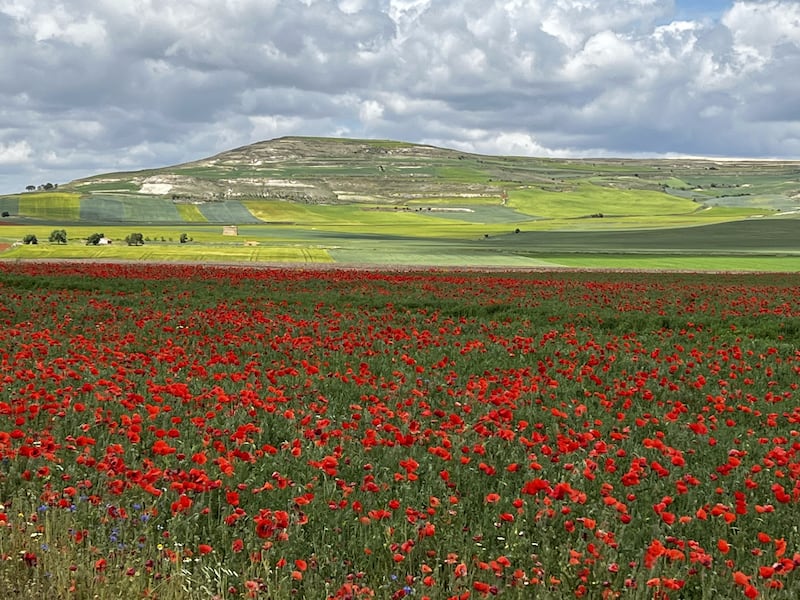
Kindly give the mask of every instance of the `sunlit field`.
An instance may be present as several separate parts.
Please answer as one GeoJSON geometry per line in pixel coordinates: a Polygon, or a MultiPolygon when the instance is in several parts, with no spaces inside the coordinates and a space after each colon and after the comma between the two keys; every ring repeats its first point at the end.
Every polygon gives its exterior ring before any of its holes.
{"type": "Polygon", "coordinates": [[[240,267],[4,261],[0,263],[0,423],[0,588],[7,598],[256,598],[261,599],[478,598],[794,599],[800,586],[800,461],[800,351],[800,275],[559,272],[536,273],[240,267]]]}
{"type": "Polygon", "coordinates": [[[310,219],[301,223],[246,224],[238,226],[238,236],[223,235],[223,226],[200,222],[169,225],[115,224],[7,224],[0,227],[0,260],[37,259],[68,259],[176,262],[303,263],[332,262],[343,265],[537,268],[543,266],[558,267],[705,270],[748,270],[797,272],[800,268],[800,219],[788,217],[669,227],[661,219],[659,228],[646,229],[638,221],[625,228],[612,224],[610,219],[580,219],[564,224],[565,229],[536,229],[532,223],[471,223],[453,218],[386,211],[368,211],[351,207],[295,207],[295,216],[310,219]],[[101,246],[86,245],[85,238],[101,232],[114,243],[101,246]],[[54,229],[64,229],[68,238],[66,245],[48,241],[54,229]],[[135,232],[143,234],[144,246],[127,246],[125,238],[135,232]],[[25,245],[20,242],[28,235],[36,235],[38,244],[25,245]],[[322,208],[329,208],[332,221],[324,221],[322,208]],[[352,220],[364,215],[372,215],[365,221],[352,220]]]}

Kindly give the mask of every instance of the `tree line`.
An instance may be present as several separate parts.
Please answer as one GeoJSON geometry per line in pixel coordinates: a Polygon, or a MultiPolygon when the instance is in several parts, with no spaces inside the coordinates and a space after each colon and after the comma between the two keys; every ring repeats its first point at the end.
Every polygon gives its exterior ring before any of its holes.
{"type": "MultiPolygon", "coordinates": [[[[65,229],[57,229],[52,231],[48,239],[49,242],[61,245],[68,243],[68,236],[65,229]]],[[[125,243],[130,246],[139,246],[144,245],[146,240],[149,241],[149,238],[145,238],[141,232],[135,232],[128,235],[124,238],[125,243]]],[[[86,245],[93,245],[95,246],[112,242],[105,237],[104,233],[96,232],[89,235],[85,241],[86,245]]],[[[28,245],[38,245],[38,237],[34,234],[27,234],[23,239],[23,244],[28,245]]],[[[187,233],[182,233],[179,238],[180,243],[187,243],[193,240],[187,233]]],[[[165,241],[163,237],[161,241],[165,241]]]]}
{"type": "Polygon", "coordinates": [[[42,184],[37,185],[39,186],[29,185],[24,189],[28,192],[39,191],[48,191],[53,190],[58,188],[58,183],[54,184],[49,182],[42,184]]]}

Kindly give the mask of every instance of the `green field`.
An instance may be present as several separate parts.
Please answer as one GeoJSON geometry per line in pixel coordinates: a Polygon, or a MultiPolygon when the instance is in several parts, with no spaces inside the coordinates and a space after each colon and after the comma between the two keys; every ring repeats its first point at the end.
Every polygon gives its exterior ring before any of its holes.
{"type": "Polygon", "coordinates": [[[638,229],[530,230],[527,225],[516,234],[509,226],[460,223],[441,218],[408,214],[396,224],[377,222],[388,216],[340,206],[330,221],[312,218],[308,223],[272,225],[260,224],[240,225],[238,237],[222,235],[222,226],[202,223],[185,223],[181,225],[142,225],[66,226],[70,242],[64,246],[46,242],[54,225],[7,225],[0,228],[0,243],[12,244],[31,232],[40,240],[37,246],[19,245],[0,254],[4,259],[47,258],[260,262],[333,261],[340,264],[381,265],[532,267],[678,268],[692,270],[800,270],[800,218],[753,219],[687,227],[672,227],[646,230],[638,229]],[[83,240],[94,232],[101,232],[114,241],[109,247],[86,246],[83,240]],[[126,235],[140,231],[147,241],[143,247],[127,247],[124,242],[126,235]],[[193,240],[186,245],[178,242],[182,233],[193,240]],[[361,222],[353,220],[364,213],[370,215],[361,222]]]}
{"type": "Polygon", "coordinates": [[[182,220],[188,222],[207,222],[208,220],[196,205],[190,204],[176,204],[175,206],[182,220]]]}
{"type": "Polygon", "coordinates": [[[551,266],[761,270],[798,270],[795,261],[800,252],[800,163],[767,161],[659,160],[570,160],[485,156],[392,141],[283,138],[232,150],[195,163],[138,172],[106,174],[61,185],[57,192],[34,192],[0,197],[0,245],[13,246],[29,234],[38,237],[38,246],[11,247],[0,255],[9,259],[36,257],[265,262],[330,260],[343,264],[522,267],[551,266]],[[85,247],[83,238],[100,231],[116,243],[101,249],[85,247]],[[70,242],[61,246],[47,244],[51,231],[66,228],[70,242]],[[123,248],[126,235],[143,233],[145,248],[123,248]],[[223,225],[238,225],[239,237],[222,236],[223,225]],[[191,244],[179,244],[181,233],[191,238],[191,244]]]}
{"type": "Polygon", "coordinates": [[[192,262],[271,263],[327,263],[333,260],[324,249],[301,247],[275,246],[250,246],[215,244],[195,244],[169,245],[162,242],[151,242],[141,246],[128,246],[123,243],[106,246],[89,246],[73,244],[63,245],[43,244],[10,250],[3,254],[3,258],[18,258],[42,260],[69,259],[94,260],[172,262],[188,261],[192,262]]]}
{"type": "Polygon", "coordinates": [[[553,218],[571,218],[602,214],[607,217],[682,215],[694,213],[700,208],[698,204],[690,200],[673,197],[660,192],[644,190],[629,190],[598,186],[590,183],[582,183],[568,188],[563,191],[550,191],[534,188],[516,190],[509,194],[509,205],[523,213],[535,216],[553,218]]]}
{"type": "Polygon", "coordinates": [[[209,222],[238,224],[245,223],[256,223],[260,220],[255,216],[242,204],[238,202],[221,202],[217,203],[207,203],[197,206],[203,217],[209,222]]]}
{"type": "Polygon", "coordinates": [[[47,192],[34,193],[17,196],[17,210],[19,215],[26,218],[57,221],[79,221],[80,196],[73,193],[47,192]]]}
{"type": "Polygon", "coordinates": [[[522,232],[517,235],[507,235],[489,241],[498,247],[531,251],[549,251],[556,250],[608,252],[715,253],[730,254],[753,253],[797,253],[800,248],[800,219],[788,218],[755,219],[744,220],[691,227],[671,227],[647,230],[591,231],[552,231],[522,232]]]}

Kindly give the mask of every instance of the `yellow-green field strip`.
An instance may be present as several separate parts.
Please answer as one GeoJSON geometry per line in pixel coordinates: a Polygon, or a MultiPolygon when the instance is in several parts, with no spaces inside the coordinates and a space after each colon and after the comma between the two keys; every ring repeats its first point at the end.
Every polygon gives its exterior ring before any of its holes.
{"type": "Polygon", "coordinates": [[[33,246],[20,246],[9,250],[0,254],[0,259],[33,259],[37,260],[60,259],[119,260],[167,262],[176,261],[205,262],[242,262],[328,263],[334,261],[324,248],[281,246],[237,246],[148,244],[141,246],[128,246],[124,244],[107,246],[100,246],[40,244],[33,246]]]}

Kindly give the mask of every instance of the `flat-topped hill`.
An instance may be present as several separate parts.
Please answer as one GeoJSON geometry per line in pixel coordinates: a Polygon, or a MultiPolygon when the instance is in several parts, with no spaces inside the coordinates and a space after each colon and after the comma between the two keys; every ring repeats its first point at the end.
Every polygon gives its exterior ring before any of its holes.
{"type": "Polygon", "coordinates": [[[786,210],[800,203],[800,163],[788,161],[762,161],[695,159],[555,159],[477,155],[444,148],[393,141],[297,137],[284,137],[237,148],[197,161],[145,171],[96,175],[62,185],[60,189],[85,194],[136,194],[169,198],[177,202],[200,202],[251,199],[277,199],[308,203],[342,203],[399,204],[414,200],[444,198],[498,198],[535,193],[558,194],[566,200],[570,194],[585,195],[588,185],[607,190],[637,190],[663,193],[708,204],[740,205],[757,195],[765,207],[786,210]]]}
{"type": "Polygon", "coordinates": [[[800,162],[685,158],[661,159],[566,159],[480,155],[438,147],[394,141],[285,137],[244,146],[192,162],[150,170],[93,175],[48,189],[0,197],[0,247],[7,247],[1,258],[69,258],[278,262],[293,261],[353,264],[507,266],[633,265],[637,267],[792,270],[800,264],[800,162]],[[117,243],[88,250],[82,240],[101,232],[117,243]],[[132,247],[120,243],[133,233],[141,234],[145,245],[132,247]],[[66,230],[69,244],[48,241],[54,231],[66,230]],[[24,245],[33,236],[47,243],[24,245]]]}

